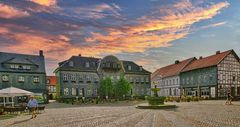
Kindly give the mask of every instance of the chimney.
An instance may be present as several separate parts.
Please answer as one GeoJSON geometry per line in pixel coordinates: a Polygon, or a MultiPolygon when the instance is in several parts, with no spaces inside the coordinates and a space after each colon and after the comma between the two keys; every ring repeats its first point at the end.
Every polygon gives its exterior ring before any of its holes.
{"type": "Polygon", "coordinates": [[[179,60],[176,60],[175,63],[176,64],[180,63],[179,60]]]}
{"type": "Polygon", "coordinates": [[[82,55],[81,54],[77,55],[81,57],[82,55]]]}
{"type": "Polygon", "coordinates": [[[200,56],[199,59],[202,59],[204,57],[200,56]]]}
{"type": "Polygon", "coordinates": [[[45,56],[43,54],[43,50],[39,50],[39,56],[45,56]]]}
{"type": "Polygon", "coordinates": [[[216,51],[216,54],[220,54],[220,51],[216,51]]]}

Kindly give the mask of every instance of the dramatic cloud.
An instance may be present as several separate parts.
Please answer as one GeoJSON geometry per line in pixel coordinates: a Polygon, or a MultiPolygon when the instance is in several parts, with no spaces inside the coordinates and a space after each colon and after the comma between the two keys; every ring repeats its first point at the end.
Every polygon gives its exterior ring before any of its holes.
{"type": "MultiPolygon", "coordinates": [[[[170,42],[186,37],[192,31],[191,26],[198,22],[208,19],[210,19],[219,14],[222,9],[229,6],[229,2],[208,3],[203,6],[202,3],[193,3],[187,0],[167,4],[163,6],[156,4],[144,13],[133,16],[127,13],[138,13],[134,9],[130,11],[120,4],[112,3],[97,2],[94,4],[79,4],[80,1],[75,1],[76,5],[67,1],[59,1],[59,3],[55,0],[28,0],[28,5],[23,7],[23,3],[19,2],[15,2],[16,6],[12,6],[15,4],[0,4],[0,18],[4,18],[8,20],[0,21],[0,50],[3,51],[12,51],[11,52],[35,54],[39,49],[44,50],[46,58],[51,61],[51,71],[57,64],[53,68],[53,64],[66,59],[73,55],[81,54],[85,56],[100,56],[104,54],[133,53],[139,52],[141,53],[152,48],[167,47],[173,45],[170,42]]],[[[137,62],[144,65],[150,64],[142,58],[137,61],[137,62]]],[[[211,28],[225,24],[225,22],[219,22],[215,24],[211,24],[211,28]]],[[[158,62],[149,60],[153,63],[157,63],[158,62]]]]}
{"type": "Polygon", "coordinates": [[[29,0],[40,5],[46,6],[50,6],[58,4],[57,3],[57,1],[55,0],[29,0]]]}
{"type": "Polygon", "coordinates": [[[228,7],[229,3],[225,2],[221,2],[219,3],[205,8],[201,7],[196,7],[189,2],[185,2],[183,3],[178,3],[173,5],[166,8],[161,9],[155,13],[151,16],[145,16],[139,19],[139,24],[131,26],[124,26],[120,29],[113,29],[107,30],[108,34],[92,33],[92,36],[85,39],[85,41],[92,43],[96,50],[96,54],[103,52],[117,53],[124,52],[142,52],[149,48],[153,48],[160,47],[169,46],[171,41],[182,38],[189,34],[189,29],[191,25],[202,20],[209,19],[217,15],[222,8],[228,7]],[[157,16],[156,13],[165,14],[165,16],[157,16]]]}
{"type": "Polygon", "coordinates": [[[29,13],[25,12],[27,11],[22,11],[16,8],[12,7],[11,6],[0,3],[0,18],[10,19],[13,18],[19,18],[29,16],[29,13]]]}

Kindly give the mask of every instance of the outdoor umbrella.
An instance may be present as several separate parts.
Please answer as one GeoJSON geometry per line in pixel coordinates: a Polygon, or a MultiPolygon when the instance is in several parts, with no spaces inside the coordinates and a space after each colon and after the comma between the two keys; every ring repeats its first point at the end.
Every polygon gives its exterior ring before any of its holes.
{"type": "Polygon", "coordinates": [[[1,89],[0,92],[0,97],[3,97],[4,99],[4,107],[5,105],[5,97],[12,97],[12,106],[14,106],[13,99],[13,97],[19,96],[34,95],[34,93],[21,89],[13,87],[8,87],[10,88],[1,89]]]}

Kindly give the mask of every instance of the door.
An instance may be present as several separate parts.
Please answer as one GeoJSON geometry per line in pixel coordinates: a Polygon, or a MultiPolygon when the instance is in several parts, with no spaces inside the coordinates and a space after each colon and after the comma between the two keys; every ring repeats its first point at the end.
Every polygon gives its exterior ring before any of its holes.
{"type": "Polygon", "coordinates": [[[235,87],[231,87],[231,94],[234,98],[235,94],[235,87]]]}

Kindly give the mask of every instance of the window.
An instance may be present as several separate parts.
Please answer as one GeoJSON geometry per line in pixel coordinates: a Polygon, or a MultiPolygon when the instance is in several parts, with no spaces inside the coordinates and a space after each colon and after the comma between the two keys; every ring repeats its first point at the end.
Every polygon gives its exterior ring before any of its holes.
{"type": "Polygon", "coordinates": [[[24,82],[24,77],[23,76],[19,76],[18,78],[18,82],[24,82]]]}
{"type": "Polygon", "coordinates": [[[87,83],[91,83],[90,76],[88,75],[87,74],[86,79],[87,83]]]}
{"type": "Polygon", "coordinates": [[[79,78],[79,83],[83,83],[83,75],[80,75],[79,78]]]}
{"type": "Polygon", "coordinates": [[[47,79],[47,84],[50,84],[50,79],[47,79]]]}
{"type": "Polygon", "coordinates": [[[129,64],[128,69],[129,70],[131,70],[131,66],[129,64]]]}
{"type": "Polygon", "coordinates": [[[75,74],[71,74],[70,77],[70,78],[72,82],[76,82],[76,75],[75,74]]]}
{"type": "Polygon", "coordinates": [[[69,64],[70,67],[73,67],[74,65],[73,61],[70,61],[69,64]]]}
{"type": "Polygon", "coordinates": [[[20,67],[18,65],[14,65],[14,68],[17,69],[20,67]]]}
{"type": "Polygon", "coordinates": [[[85,65],[85,67],[89,68],[90,66],[89,62],[86,62],[85,65]]]}
{"type": "Polygon", "coordinates": [[[38,76],[34,76],[33,80],[35,84],[36,83],[39,83],[40,81],[40,80],[38,76]]]}
{"type": "Polygon", "coordinates": [[[92,94],[91,89],[88,89],[87,92],[88,95],[91,95],[92,94]]]}
{"type": "Polygon", "coordinates": [[[149,82],[149,78],[147,76],[146,78],[146,82],[149,82]]]}
{"type": "Polygon", "coordinates": [[[16,67],[12,64],[11,66],[10,64],[10,68],[13,69],[16,67]]]}
{"type": "Polygon", "coordinates": [[[67,74],[63,74],[63,81],[67,81],[68,79],[68,78],[67,74]]]}
{"type": "Polygon", "coordinates": [[[143,70],[142,66],[140,66],[139,69],[141,72],[143,70]]]}
{"type": "Polygon", "coordinates": [[[72,95],[76,95],[76,88],[72,88],[72,95]]]}
{"type": "Polygon", "coordinates": [[[2,77],[2,81],[7,82],[9,81],[9,79],[8,75],[3,75],[2,77]]]}
{"type": "Polygon", "coordinates": [[[64,95],[69,95],[69,89],[68,88],[64,88],[64,95]]]}
{"type": "Polygon", "coordinates": [[[56,88],[57,87],[53,86],[53,92],[56,92],[56,88]]]}
{"type": "Polygon", "coordinates": [[[113,68],[117,68],[117,64],[115,63],[113,63],[113,68]]]}

